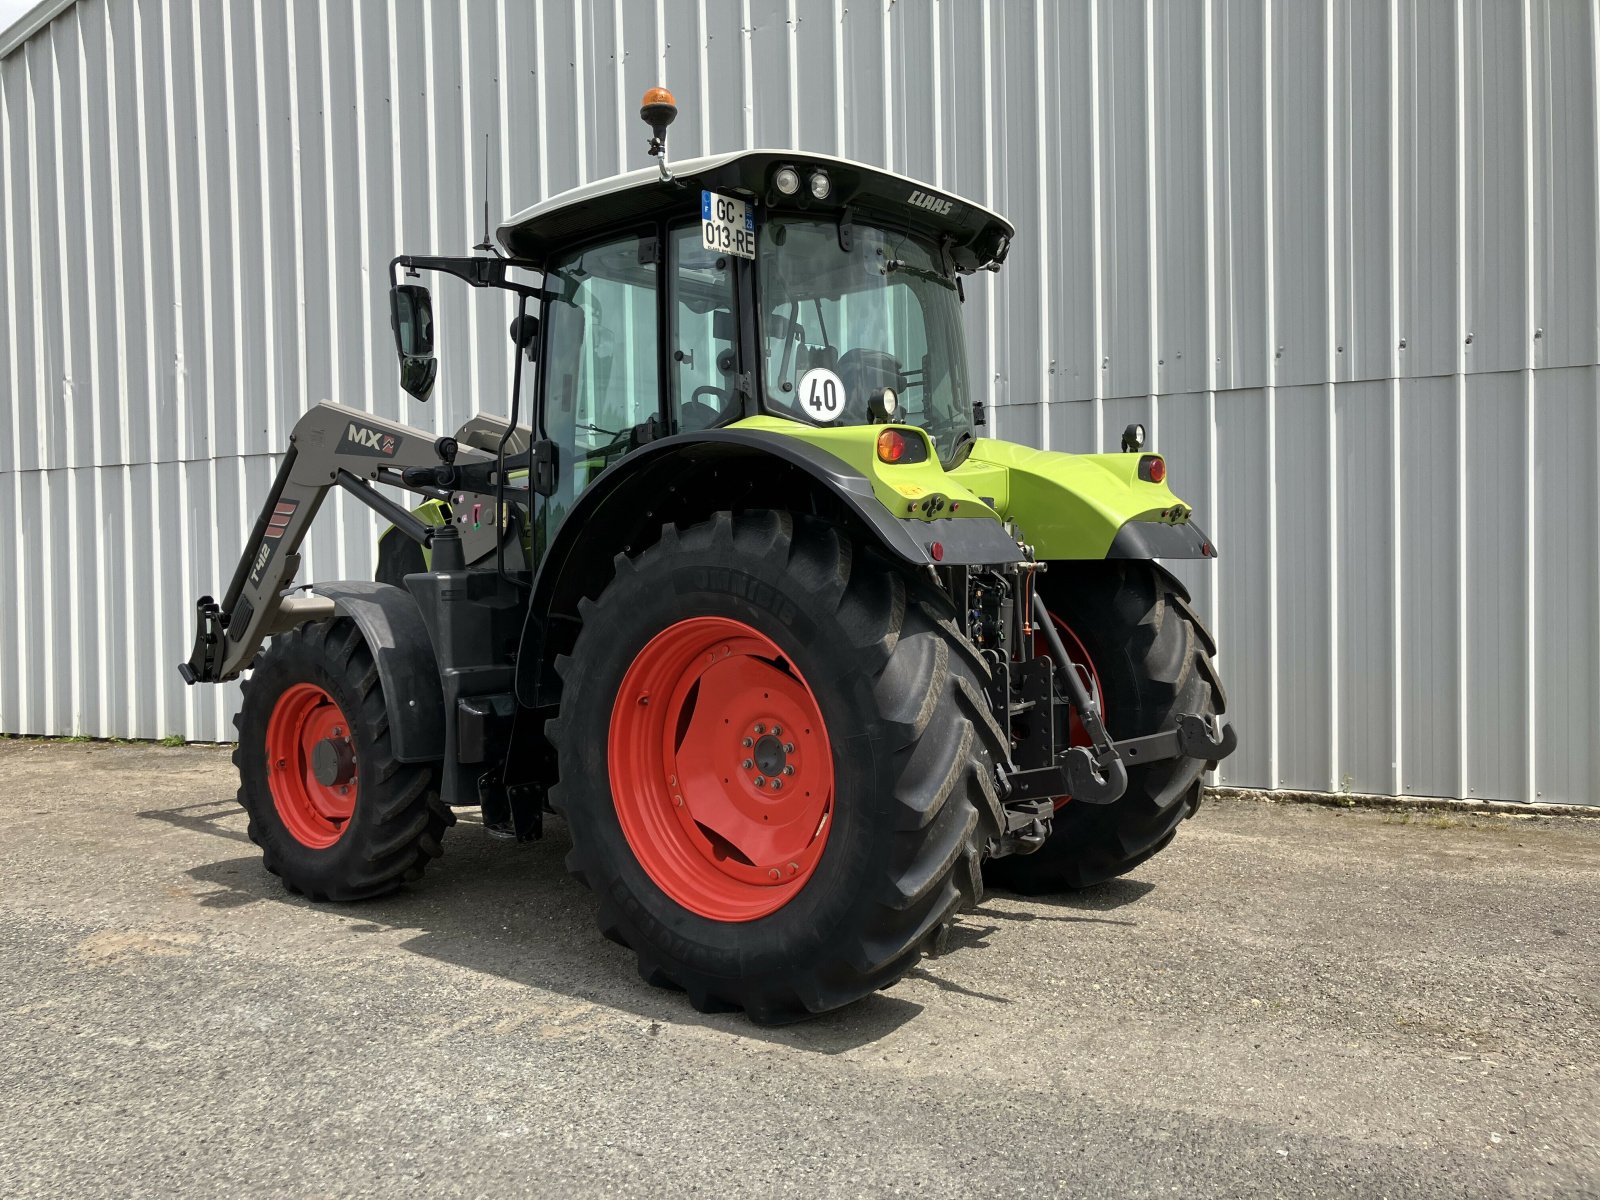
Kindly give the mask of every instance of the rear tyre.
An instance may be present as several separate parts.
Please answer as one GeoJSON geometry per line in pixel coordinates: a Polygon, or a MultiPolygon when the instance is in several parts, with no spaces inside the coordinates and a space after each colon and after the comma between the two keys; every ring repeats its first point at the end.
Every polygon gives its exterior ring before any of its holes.
{"type": "Polygon", "coordinates": [[[249,836],[263,851],[264,865],[292,891],[316,900],[349,901],[377,896],[420,878],[427,863],[442,853],[441,838],[456,816],[439,800],[437,764],[401,764],[393,758],[384,694],[374,659],[354,621],[338,618],[308,625],[274,638],[244,683],[242,708],[234,720],[239,740],[232,760],[240,772],[239,801],[249,815],[249,836]]]}
{"type": "MultiPolygon", "coordinates": [[[[1149,561],[1057,562],[1040,579],[1040,591],[1049,609],[1077,639],[1065,638],[1071,656],[1081,646],[1100,685],[1107,729],[1113,739],[1140,737],[1171,727],[1180,712],[1210,717],[1225,711],[1225,695],[1213,662],[1216,646],[1187,601],[1187,593],[1169,573],[1149,561]]],[[[1170,844],[1179,823],[1199,808],[1205,763],[1177,757],[1130,768],[1126,793],[1110,806],[1058,802],[1051,837],[1035,854],[994,859],[984,869],[990,886],[1030,894],[1085,888],[1129,872],[1170,844]]]]}
{"type": "Polygon", "coordinates": [[[596,601],[580,604],[583,625],[570,656],[558,660],[564,701],[550,734],[558,750],[560,780],[551,797],[572,830],[569,870],[597,894],[603,935],[632,948],[647,982],[682,989],[702,1012],[744,1008],[757,1022],[778,1023],[839,1007],[899,980],[936,941],[959,907],[981,894],[981,850],[1000,824],[993,770],[1002,746],[980,689],[982,666],[953,627],[943,595],[902,574],[827,526],[771,511],[733,517],[725,513],[681,533],[668,525],[659,543],[634,558],[617,557],[615,577],[596,601]]]}

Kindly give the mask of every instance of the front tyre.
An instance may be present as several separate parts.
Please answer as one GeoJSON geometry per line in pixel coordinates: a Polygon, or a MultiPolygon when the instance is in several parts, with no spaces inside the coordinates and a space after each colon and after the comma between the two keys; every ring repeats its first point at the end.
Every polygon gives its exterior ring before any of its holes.
{"type": "Polygon", "coordinates": [[[248,835],[262,850],[266,869],[281,877],[288,889],[316,900],[348,901],[378,896],[420,878],[427,863],[440,855],[443,832],[456,820],[453,812],[439,800],[437,764],[401,764],[393,757],[385,699],[375,660],[354,621],[341,617],[275,636],[243,686],[243,703],[235,721],[239,742],[232,758],[240,774],[239,802],[249,815],[248,835]]]}
{"type": "MultiPolygon", "coordinates": [[[[1039,578],[1040,593],[1062,632],[1069,656],[1086,668],[1099,685],[1107,729],[1113,740],[1132,739],[1172,728],[1181,712],[1210,718],[1225,711],[1226,699],[1213,660],[1217,649],[1176,579],[1154,563],[1137,561],[1055,563],[1039,578]]],[[[1030,894],[1085,888],[1125,874],[1167,847],[1180,822],[1199,808],[1204,762],[1173,757],[1128,768],[1128,785],[1122,797],[1107,806],[1058,800],[1050,839],[1034,854],[996,859],[985,866],[985,877],[992,886],[1030,894]]],[[[1082,727],[1074,720],[1073,742],[1087,743],[1082,727]]]]}
{"type": "Polygon", "coordinates": [[[836,1008],[893,983],[912,967],[963,904],[979,897],[981,849],[999,827],[993,768],[1001,744],[979,686],[981,666],[951,625],[945,600],[828,527],[777,512],[724,514],[680,533],[669,525],[658,544],[632,559],[618,556],[615,577],[597,601],[581,604],[583,624],[571,656],[557,661],[564,685],[561,715],[552,730],[561,779],[551,798],[572,829],[571,872],[599,894],[601,931],[634,950],[645,980],[684,989],[701,1011],[740,1007],[760,1022],[781,1022],[836,1008]]]}

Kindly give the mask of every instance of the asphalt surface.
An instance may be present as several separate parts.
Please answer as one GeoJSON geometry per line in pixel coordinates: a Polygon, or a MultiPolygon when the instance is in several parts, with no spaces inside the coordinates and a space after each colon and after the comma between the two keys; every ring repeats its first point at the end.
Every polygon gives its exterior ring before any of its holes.
{"type": "Polygon", "coordinates": [[[1121,882],[1045,902],[994,894],[961,922],[949,950],[888,992],[809,1024],[775,1030],[692,1011],[681,996],[641,984],[628,954],[595,933],[591,897],[564,875],[565,828],[530,846],[493,841],[468,813],[423,884],[380,902],[319,908],[285,894],[246,839],[224,750],[0,742],[0,1191],[9,1196],[426,1194],[1600,1196],[1600,820],[1404,815],[1226,801],[1205,806],[1165,854],[1121,882]]]}

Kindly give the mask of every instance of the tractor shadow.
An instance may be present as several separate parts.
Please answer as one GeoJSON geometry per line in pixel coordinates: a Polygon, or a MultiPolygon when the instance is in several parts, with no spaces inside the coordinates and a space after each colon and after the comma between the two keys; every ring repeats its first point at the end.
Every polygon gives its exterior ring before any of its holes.
{"type": "MultiPolygon", "coordinates": [[[[997,888],[990,892],[990,896],[1041,906],[1089,913],[1114,911],[1136,903],[1155,890],[1156,885],[1147,881],[1122,877],[1074,891],[1037,895],[1025,895],[997,888]]],[[[1071,921],[1132,925],[1138,922],[1086,916],[1053,916],[1042,914],[1027,914],[1028,919],[1071,921]]]]}
{"type": "MultiPolygon", "coordinates": [[[[949,933],[944,953],[988,948],[991,936],[1003,933],[1007,926],[1035,924],[1089,924],[1136,927],[1139,921],[1091,914],[1113,911],[1134,903],[1154,890],[1155,885],[1141,881],[1118,879],[1071,893],[1035,896],[1026,896],[999,888],[986,891],[982,904],[964,913],[949,933]],[[1078,910],[1085,915],[1033,911],[1042,907],[1078,910]]],[[[910,973],[945,991],[999,1004],[1011,1004],[1009,998],[969,988],[945,977],[939,967],[943,954],[925,961],[910,973]]]]}
{"type": "MultiPolygon", "coordinates": [[[[374,901],[322,906],[290,893],[264,867],[243,829],[243,815],[231,798],[138,813],[140,817],[230,841],[248,853],[193,868],[186,875],[206,889],[195,896],[201,908],[228,909],[268,903],[344,916],[343,934],[411,933],[399,946],[424,957],[636,1016],[653,1024],[695,1026],[828,1056],[862,1048],[893,1033],[922,1011],[922,1004],[878,992],[843,1009],[790,1026],[763,1028],[739,1013],[699,1014],[682,993],[649,986],[638,977],[632,953],[597,935],[594,897],[566,874],[564,859],[570,844],[563,822],[552,817],[541,842],[510,843],[491,836],[472,809],[464,812],[445,840],[446,855],[431,865],[423,882],[374,901]]],[[[1153,883],[1123,878],[1075,892],[1048,896],[1023,896],[996,889],[975,909],[965,912],[948,933],[943,955],[923,960],[908,976],[947,992],[994,1004],[1009,1005],[1013,998],[974,988],[954,978],[958,953],[985,949],[995,935],[1032,923],[1136,926],[1138,922],[1119,912],[1153,892],[1153,883]]]]}
{"type": "Polygon", "coordinates": [[[445,838],[445,856],[430,866],[423,882],[374,901],[319,906],[289,892],[264,867],[242,830],[243,816],[231,800],[142,812],[139,816],[243,844],[251,853],[196,866],[185,874],[204,889],[195,896],[202,908],[229,909],[264,903],[336,913],[350,920],[340,934],[411,933],[399,946],[431,959],[633,1015],[654,1024],[702,1027],[823,1055],[845,1053],[887,1037],[923,1010],[920,1004],[879,992],[841,1010],[794,1025],[767,1028],[750,1022],[742,1012],[699,1014],[682,993],[649,986],[638,977],[632,952],[608,942],[596,932],[594,897],[567,875],[563,860],[570,844],[563,822],[550,818],[543,841],[517,844],[493,838],[469,809],[445,838]]]}
{"type": "Polygon", "coordinates": [[[242,815],[238,804],[231,799],[226,801],[208,801],[171,808],[142,811],[135,814],[138,818],[158,821],[193,832],[199,832],[233,840],[247,846],[253,845],[242,828],[230,828],[229,824],[242,827],[242,815]]]}

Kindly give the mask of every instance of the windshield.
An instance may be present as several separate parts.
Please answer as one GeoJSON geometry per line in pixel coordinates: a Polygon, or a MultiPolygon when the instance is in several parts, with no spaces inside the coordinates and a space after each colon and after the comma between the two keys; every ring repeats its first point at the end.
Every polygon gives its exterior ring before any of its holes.
{"type": "Polygon", "coordinates": [[[842,249],[836,222],[776,216],[762,227],[757,256],[760,305],[764,319],[765,394],[769,412],[818,424],[867,424],[869,397],[880,388],[894,389],[897,405],[892,420],[927,429],[944,464],[951,465],[974,438],[959,294],[952,274],[946,274],[936,247],[908,234],[855,224],[849,251],[842,249]]]}

